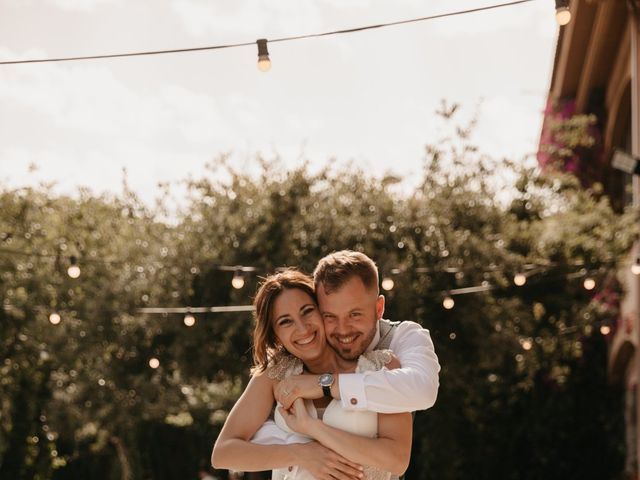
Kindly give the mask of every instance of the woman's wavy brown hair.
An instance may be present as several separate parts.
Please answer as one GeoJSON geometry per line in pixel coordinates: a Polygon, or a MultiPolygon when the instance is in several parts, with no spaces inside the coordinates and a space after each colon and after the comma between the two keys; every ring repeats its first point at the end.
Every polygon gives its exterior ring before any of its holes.
{"type": "Polygon", "coordinates": [[[299,289],[306,293],[317,303],[313,280],[310,276],[296,270],[290,269],[266,277],[259,286],[253,303],[255,308],[255,325],[253,333],[253,358],[254,364],[252,372],[261,372],[265,371],[273,357],[283,349],[276,338],[272,323],[272,312],[274,300],[286,289],[299,289]]]}

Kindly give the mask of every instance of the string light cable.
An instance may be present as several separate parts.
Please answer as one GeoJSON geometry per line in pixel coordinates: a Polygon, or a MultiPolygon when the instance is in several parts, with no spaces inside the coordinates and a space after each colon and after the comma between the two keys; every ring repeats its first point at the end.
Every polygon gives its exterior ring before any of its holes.
{"type": "Polygon", "coordinates": [[[271,39],[261,39],[257,41],[185,48],[108,54],[80,56],[70,56],[66,57],[0,61],[0,65],[11,65],[37,63],[46,63],[93,60],[132,57],[158,55],[217,50],[244,47],[256,45],[260,48],[263,41],[264,50],[260,49],[259,54],[263,62],[269,58],[266,52],[266,42],[275,43],[353,33],[407,24],[434,20],[442,18],[469,14],[528,3],[538,0],[518,0],[510,2],[438,14],[422,17],[364,26],[324,32],[283,37],[271,39]]]}

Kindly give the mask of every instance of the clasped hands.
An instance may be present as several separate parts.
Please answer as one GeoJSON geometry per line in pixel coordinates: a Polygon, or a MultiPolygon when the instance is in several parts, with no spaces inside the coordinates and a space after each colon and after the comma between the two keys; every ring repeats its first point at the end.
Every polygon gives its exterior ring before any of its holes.
{"type": "Polygon", "coordinates": [[[299,398],[304,399],[315,399],[322,398],[323,394],[322,390],[318,383],[318,375],[301,374],[303,375],[293,375],[286,378],[277,383],[274,388],[274,394],[275,400],[279,403],[287,410],[291,408],[295,400],[299,398]]]}
{"type": "MultiPolygon", "coordinates": [[[[318,375],[303,374],[290,376],[277,383],[274,388],[274,397],[280,405],[279,412],[291,430],[309,437],[313,438],[314,428],[321,421],[311,417],[305,406],[304,399],[317,399],[323,397],[323,392],[318,383],[318,375]]],[[[317,480],[357,480],[362,479],[362,466],[349,460],[341,455],[315,441],[299,445],[299,465],[310,472],[317,480]]]]}

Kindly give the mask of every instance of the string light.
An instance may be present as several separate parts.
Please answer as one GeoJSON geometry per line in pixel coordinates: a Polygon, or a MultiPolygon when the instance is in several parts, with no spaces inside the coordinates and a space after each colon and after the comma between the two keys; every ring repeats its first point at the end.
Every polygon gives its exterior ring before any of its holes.
{"type": "MultiPolygon", "coordinates": [[[[159,314],[180,313],[185,314],[183,320],[188,327],[195,324],[193,313],[253,312],[253,305],[237,305],[235,306],[197,307],[156,307],[138,308],[137,312],[143,314],[159,314]]],[[[536,264],[528,264],[524,266],[525,272],[519,272],[514,275],[513,280],[516,285],[520,286],[526,283],[531,275],[536,272],[547,272],[555,267],[580,266],[583,262],[545,262],[536,264]]],[[[231,283],[233,288],[240,289],[244,287],[246,282],[245,277],[248,273],[259,271],[259,267],[236,265],[209,265],[207,269],[234,272],[231,283]]],[[[447,294],[442,303],[444,308],[451,309],[456,305],[452,296],[484,292],[500,288],[485,281],[478,285],[448,290],[447,294]]],[[[26,256],[30,256],[54,260],[59,257],[54,254],[30,251],[22,251],[0,247],[0,254],[5,253],[26,256]]],[[[463,272],[459,267],[444,266],[440,267],[413,267],[414,272],[427,274],[443,272],[452,273],[463,272]]],[[[395,288],[395,282],[392,277],[402,271],[398,268],[393,268],[388,270],[391,274],[382,277],[381,288],[387,291],[395,288]]],[[[73,256],[69,258],[71,264],[67,273],[73,277],[80,269],[78,265],[77,257],[73,256]]],[[[86,261],[108,264],[127,264],[128,262],[101,258],[90,258],[86,261]]],[[[569,280],[585,277],[588,272],[584,267],[578,271],[563,275],[569,280]]],[[[586,277],[583,282],[584,289],[593,290],[596,286],[596,280],[591,277],[586,277]]],[[[640,274],[640,255],[631,267],[632,271],[636,274],[640,274]]],[[[615,268],[616,260],[608,260],[600,263],[599,268],[607,266],[615,268]]],[[[61,320],[57,313],[51,316],[51,324],[58,324],[61,320]]],[[[498,268],[492,264],[485,273],[495,273],[498,268]]],[[[4,305],[5,309],[12,307],[9,305],[4,305]]],[[[195,267],[191,267],[192,273],[195,267]]]]}
{"type": "Polygon", "coordinates": [[[245,283],[244,277],[241,271],[240,270],[236,270],[232,279],[232,284],[233,288],[237,289],[241,289],[244,287],[245,283]]]}
{"type": "MultiPolygon", "coordinates": [[[[394,288],[395,284],[395,283],[392,277],[388,275],[384,275],[381,284],[382,289],[386,291],[390,291],[394,288]]],[[[390,270],[391,275],[396,275],[401,272],[399,268],[394,268],[390,270]]]]}
{"type": "Polygon", "coordinates": [[[604,325],[600,327],[600,333],[605,336],[609,334],[611,330],[610,326],[604,325]]]}
{"type": "Polygon", "coordinates": [[[184,318],[184,323],[187,327],[191,327],[195,324],[196,320],[194,316],[190,313],[187,313],[184,318]]]}
{"type": "Polygon", "coordinates": [[[154,357],[150,359],[148,363],[149,365],[152,369],[156,369],[159,367],[160,363],[160,361],[156,358],[154,357]]]}
{"type": "MultiPolygon", "coordinates": [[[[268,40],[272,43],[279,42],[292,41],[304,39],[359,32],[374,29],[418,22],[433,20],[441,18],[473,13],[517,5],[536,1],[534,0],[516,0],[510,2],[439,14],[423,17],[384,23],[311,34],[296,35],[268,40]]],[[[29,63],[41,63],[105,59],[168,54],[226,49],[232,48],[245,47],[253,44],[253,42],[242,43],[164,50],[147,51],[99,55],[64,57],[43,59],[15,60],[1,61],[0,65],[22,64],[29,63]]]]}
{"type": "Polygon", "coordinates": [[[596,281],[592,278],[591,277],[587,277],[584,281],[583,284],[584,288],[589,291],[594,289],[596,285],[596,281]]]}
{"type": "Polygon", "coordinates": [[[49,322],[54,325],[58,325],[61,321],[61,317],[58,313],[54,312],[52,312],[49,316],[49,322]]]}
{"type": "Polygon", "coordinates": [[[516,286],[524,286],[527,280],[527,276],[521,273],[517,273],[514,277],[513,281],[516,286]]]}
{"type": "Polygon", "coordinates": [[[444,299],[442,303],[444,308],[448,310],[449,310],[453,309],[455,305],[455,301],[454,300],[451,296],[447,295],[444,299]]]}
{"type": "Polygon", "coordinates": [[[71,256],[70,259],[70,265],[67,270],[67,273],[70,278],[75,279],[79,277],[81,273],[80,267],[78,265],[77,259],[75,256],[71,256]]]}
{"type": "Polygon", "coordinates": [[[527,351],[531,349],[533,345],[531,341],[531,340],[528,340],[528,339],[521,342],[522,348],[527,351]]]}
{"type": "Polygon", "coordinates": [[[570,22],[571,18],[571,14],[569,6],[569,0],[556,0],[555,4],[556,6],[556,20],[559,26],[565,26],[570,22]]]}
{"type": "Polygon", "coordinates": [[[640,257],[637,257],[635,261],[636,262],[632,264],[631,268],[631,272],[635,275],[640,275],[640,257]]]}
{"type": "Polygon", "coordinates": [[[267,39],[258,39],[256,43],[258,47],[258,60],[257,64],[258,68],[261,72],[268,72],[271,68],[271,63],[267,46],[267,39]]]}
{"type": "Polygon", "coordinates": [[[393,279],[389,277],[384,277],[381,283],[382,288],[386,291],[391,291],[394,287],[395,283],[393,279]]]}

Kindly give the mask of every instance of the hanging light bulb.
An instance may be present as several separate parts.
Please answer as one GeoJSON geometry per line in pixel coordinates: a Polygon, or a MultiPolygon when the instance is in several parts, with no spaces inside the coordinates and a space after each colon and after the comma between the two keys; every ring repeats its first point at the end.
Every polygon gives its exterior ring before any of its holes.
{"type": "Polygon", "coordinates": [[[60,323],[61,322],[61,318],[59,314],[55,312],[52,312],[49,316],[49,320],[51,324],[56,325],[60,323]]]}
{"type": "Polygon", "coordinates": [[[257,39],[258,51],[258,61],[257,65],[259,70],[263,72],[268,72],[271,68],[271,62],[269,56],[267,45],[267,39],[257,39]]]}
{"type": "Polygon", "coordinates": [[[563,26],[568,24],[571,19],[571,14],[569,6],[569,0],[556,0],[555,5],[556,3],[556,20],[559,26],[563,26]]]}
{"type": "Polygon", "coordinates": [[[448,310],[449,310],[455,307],[455,302],[452,297],[447,295],[444,299],[443,302],[443,307],[448,310]]]}
{"type": "Polygon", "coordinates": [[[75,279],[79,277],[81,273],[80,267],[78,266],[77,257],[71,255],[70,260],[70,265],[68,268],[67,272],[69,277],[75,279]]]}
{"type": "Polygon", "coordinates": [[[594,289],[596,285],[596,281],[592,278],[590,277],[588,277],[584,280],[583,285],[586,290],[592,290],[594,289]]]}
{"type": "Polygon", "coordinates": [[[517,273],[514,277],[513,281],[516,286],[522,286],[526,283],[527,279],[525,275],[521,273],[517,273]]]}
{"type": "Polygon", "coordinates": [[[195,317],[190,313],[187,313],[184,318],[184,324],[188,327],[190,327],[194,325],[196,321],[195,317]]]}
{"type": "Polygon", "coordinates": [[[160,363],[160,361],[156,358],[154,357],[149,360],[149,365],[152,369],[156,369],[159,367],[160,363]]]}
{"type": "Polygon", "coordinates": [[[381,283],[382,288],[386,291],[391,291],[394,287],[395,283],[393,279],[389,277],[384,277],[381,283]]]}
{"type": "Polygon", "coordinates": [[[635,262],[631,267],[631,272],[635,275],[640,275],[640,257],[637,257],[635,262]]]}
{"type": "Polygon", "coordinates": [[[610,326],[604,325],[600,327],[600,333],[605,336],[609,334],[611,330],[610,326]]]}
{"type": "Polygon", "coordinates": [[[233,288],[238,289],[244,288],[245,282],[244,278],[240,270],[236,270],[232,279],[232,284],[233,288]]]}

